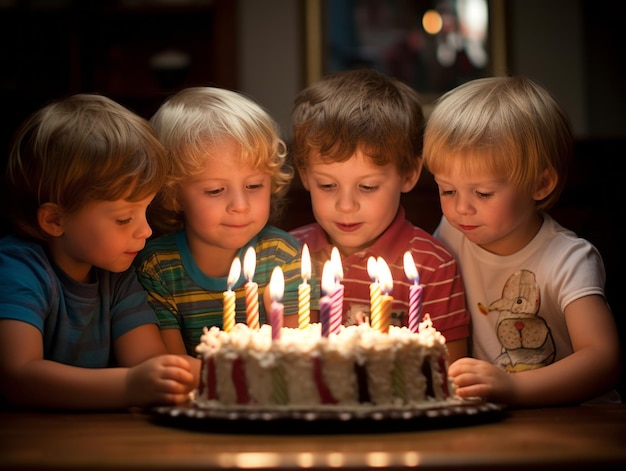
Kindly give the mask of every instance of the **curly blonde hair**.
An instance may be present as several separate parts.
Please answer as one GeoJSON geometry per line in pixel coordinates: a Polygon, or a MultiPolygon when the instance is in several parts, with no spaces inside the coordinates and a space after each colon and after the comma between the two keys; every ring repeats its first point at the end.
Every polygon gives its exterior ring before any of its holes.
{"type": "Polygon", "coordinates": [[[265,110],[251,99],[237,92],[216,87],[191,87],[180,91],[165,101],[150,120],[161,141],[168,150],[171,161],[169,178],[151,206],[149,213],[151,224],[159,235],[180,231],[184,229],[184,215],[178,200],[180,185],[202,172],[206,167],[207,159],[214,145],[226,139],[233,139],[241,148],[240,163],[261,169],[271,177],[271,220],[277,220],[284,207],[284,199],[294,175],[293,168],[286,162],[287,150],[285,142],[279,137],[278,126],[265,110]]]}

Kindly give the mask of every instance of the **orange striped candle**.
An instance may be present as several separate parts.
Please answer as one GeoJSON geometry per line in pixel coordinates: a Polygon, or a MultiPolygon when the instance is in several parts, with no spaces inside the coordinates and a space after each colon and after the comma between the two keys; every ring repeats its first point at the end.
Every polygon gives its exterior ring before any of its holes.
{"type": "Polygon", "coordinates": [[[310,299],[311,287],[308,283],[311,277],[311,263],[309,250],[307,244],[304,244],[302,249],[301,266],[301,272],[302,282],[298,288],[298,325],[299,329],[306,329],[310,322],[310,299]]]}
{"type": "Polygon", "coordinates": [[[246,321],[247,325],[250,329],[257,330],[260,328],[259,313],[258,284],[253,280],[256,264],[256,255],[254,247],[249,247],[245,253],[243,266],[244,270],[244,274],[247,280],[245,287],[246,301],[246,321]]]}
{"type": "Polygon", "coordinates": [[[232,262],[227,281],[228,290],[223,293],[224,300],[223,313],[223,330],[226,332],[230,332],[234,328],[235,322],[235,302],[236,296],[232,288],[239,278],[241,270],[241,262],[237,256],[232,262]]]}

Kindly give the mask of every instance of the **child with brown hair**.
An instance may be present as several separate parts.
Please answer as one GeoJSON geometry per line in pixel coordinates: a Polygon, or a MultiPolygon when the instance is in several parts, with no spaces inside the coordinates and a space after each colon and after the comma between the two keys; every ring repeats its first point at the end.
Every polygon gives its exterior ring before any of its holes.
{"type": "Polygon", "coordinates": [[[29,117],[18,131],[9,155],[7,170],[7,193],[13,198],[10,206],[14,233],[0,240],[0,398],[12,406],[69,409],[96,409],[183,403],[195,384],[189,362],[180,356],[168,355],[159,333],[158,322],[132,267],[133,260],[152,233],[146,219],[146,208],[163,183],[168,169],[165,151],[148,122],[107,98],[98,95],[80,94],[49,104],[29,117]]]}
{"type": "Polygon", "coordinates": [[[404,252],[410,251],[423,285],[423,313],[429,313],[435,327],[446,337],[451,360],[467,355],[466,339],[469,335],[469,315],[466,309],[463,284],[455,259],[441,243],[425,231],[409,222],[400,203],[401,194],[413,190],[421,174],[424,119],[419,95],[407,85],[372,69],[359,69],[341,72],[324,77],[299,93],[292,113],[294,130],[293,156],[304,187],[309,191],[316,223],[295,229],[291,233],[308,245],[319,272],[324,261],[329,260],[332,247],[337,247],[342,257],[344,294],[344,324],[352,324],[370,316],[370,277],[367,268],[369,257],[381,257],[387,262],[393,277],[393,293],[392,318],[395,325],[407,325],[410,281],[406,277],[403,265],[404,252]]]}

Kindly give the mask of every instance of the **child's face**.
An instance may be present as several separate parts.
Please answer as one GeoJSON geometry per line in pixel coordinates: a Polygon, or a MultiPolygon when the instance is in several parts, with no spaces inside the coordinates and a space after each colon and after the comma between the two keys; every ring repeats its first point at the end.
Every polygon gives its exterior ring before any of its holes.
{"type": "Polygon", "coordinates": [[[97,202],[89,204],[76,213],[62,216],[59,220],[59,234],[50,243],[52,257],[60,268],[75,280],[83,282],[88,280],[90,269],[94,266],[113,272],[121,272],[128,269],[139,251],[143,249],[146,240],[152,233],[146,219],[146,210],[155,195],[151,196],[140,201],[134,202],[123,200],[97,202]]]}
{"type": "Polygon", "coordinates": [[[493,253],[500,255],[509,255],[518,251],[529,243],[541,226],[541,219],[535,208],[535,201],[532,196],[521,190],[506,179],[495,175],[475,174],[460,171],[457,167],[448,172],[435,174],[435,180],[438,185],[442,211],[450,224],[459,230],[472,242],[493,253]]]}
{"type": "Polygon", "coordinates": [[[207,251],[226,250],[231,253],[242,247],[261,231],[268,221],[270,213],[271,185],[271,176],[261,170],[252,168],[239,162],[239,147],[233,142],[228,141],[214,148],[202,173],[180,186],[179,198],[185,217],[185,228],[187,239],[195,257],[205,255],[207,251]]]}
{"type": "Polygon", "coordinates": [[[316,155],[311,157],[307,170],[301,172],[301,178],[306,189],[310,191],[313,211],[316,220],[327,233],[331,243],[346,257],[372,245],[388,227],[396,216],[399,206],[401,193],[408,191],[414,186],[416,177],[400,177],[395,166],[391,164],[380,166],[376,165],[359,150],[349,160],[339,163],[322,163],[316,155]]]}

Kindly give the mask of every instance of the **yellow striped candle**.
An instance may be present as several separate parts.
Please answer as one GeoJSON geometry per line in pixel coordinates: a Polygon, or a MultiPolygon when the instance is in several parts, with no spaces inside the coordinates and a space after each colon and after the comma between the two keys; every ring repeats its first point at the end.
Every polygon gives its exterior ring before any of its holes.
{"type": "Polygon", "coordinates": [[[302,282],[298,288],[298,325],[299,329],[306,329],[310,322],[310,299],[311,287],[308,283],[311,277],[311,263],[309,251],[307,244],[304,244],[302,249],[301,266],[301,272],[302,282]]]}
{"type": "Polygon", "coordinates": [[[244,262],[243,264],[244,274],[247,280],[245,287],[246,301],[246,321],[247,325],[250,329],[257,330],[260,328],[259,313],[258,284],[253,281],[256,264],[256,254],[253,247],[249,247],[244,256],[244,262]]]}
{"type": "Polygon", "coordinates": [[[225,332],[229,332],[234,328],[235,322],[235,302],[236,296],[232,288],[239,278],[241,270],[241,262],[237,256],[232,262],[227,281],[228,290],[223,293],[224,302],[223,311],[223,329],[225,332]]]}
{"type": "Polygon", "coordinates": [[[376,330],[380,330],[381,310],[381,287],[379,281],[377,261],[374,257],[369,257],[367,264],[367,270],[372,282],[370,285],[370,325],[376,330]]]}
{"type": "Polygon", "coordinates": [[[391,315],[393,298],[390,294],[393,288],[393,280],[390,269],[385,261],[382,257],[378,257],[377,262],[382,295],[381,296],[381,309],[379,331],[383,333],[388,333],[391,322],[391,315]]]}

